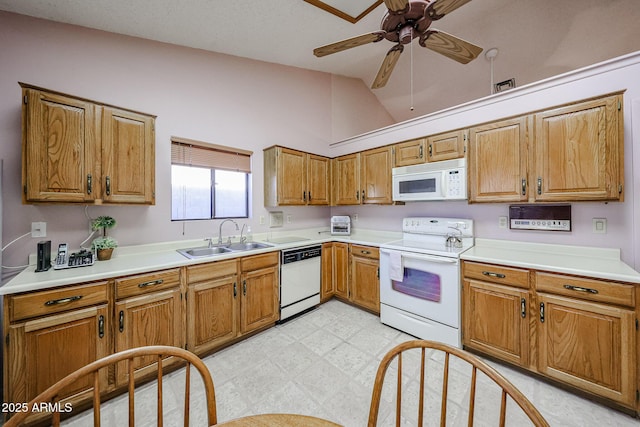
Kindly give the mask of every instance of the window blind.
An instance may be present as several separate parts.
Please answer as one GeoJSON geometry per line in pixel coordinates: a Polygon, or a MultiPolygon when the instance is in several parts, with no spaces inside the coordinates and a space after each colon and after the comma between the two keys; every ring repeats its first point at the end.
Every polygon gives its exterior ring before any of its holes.
{"type": "Polygon", "coordinates": [[[252,151],[244,150],[226,146],[218,145],[183,138],[171,137],[171,163],[181,165],[207,167],[211,168],[251,173],[251,159],[252,151]]]}

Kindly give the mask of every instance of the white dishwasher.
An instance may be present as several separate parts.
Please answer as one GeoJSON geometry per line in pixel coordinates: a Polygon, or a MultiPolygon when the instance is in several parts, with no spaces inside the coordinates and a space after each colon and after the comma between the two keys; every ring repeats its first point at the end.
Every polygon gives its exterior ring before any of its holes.
{"type": "Polygon", "coordinates": [[[298,247],[281,251],[280,276],[280,321],[316,306],[320,303],[321,269],[321,245],[298,247]]]}

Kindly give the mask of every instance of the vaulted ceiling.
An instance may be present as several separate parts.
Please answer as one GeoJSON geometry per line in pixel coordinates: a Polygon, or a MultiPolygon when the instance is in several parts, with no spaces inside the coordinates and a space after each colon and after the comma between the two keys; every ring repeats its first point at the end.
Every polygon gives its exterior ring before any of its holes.
{"type": "MultiPolygon", "coordinates": [[[[498,82],[513,78],[518,86],[628,53],[640,50],[640,0],[473,0],[431,25],[484,48],[479,57],[467,65],[463,65],[433,51],[421,47],[416,40],[407,45],[386,86],[372,91],[396,121],[401,121],[491,94],[491,62],[484,56],[487,50],[497,47],[498,53],[493,62],[493,81],[498,82]]],[[[371,85],[386,53],[393,44],[386,40],[361,46],[320,58],[313,56],[313,48],[377,30],[387,7],[374,0],[232,0],[108,0],[0,0],[0,9],[26,15],[164,42],[362,79],[367,86],[371,85]]]]}

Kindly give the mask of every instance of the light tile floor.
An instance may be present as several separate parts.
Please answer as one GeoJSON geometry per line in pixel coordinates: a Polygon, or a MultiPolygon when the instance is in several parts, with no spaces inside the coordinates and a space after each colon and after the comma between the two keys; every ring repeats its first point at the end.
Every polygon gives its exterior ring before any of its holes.
{"type": "MultiPolygon", "coordinates": [[[[378,317],[333,299],[315,310],[270,329],[204,359],[212,374],[215,386],[219,422],[246,415],[273,412],[301,413],[329,419],[348,427],[366,426],[374,377],[380,360],[390,348],[413,337],[381,324],[378,317]]],[[[552,426],[640,427],[640,421],[629,416],[572,394],[500,364],[491,363],[529,398],[552,426]]],[[[466,426],[465,401],[468,396],[468,384],[463,379],[469,375],[463,368],[452,364],[453,373],[450,379],[450,403],[446,425],[466,426]]],[[[164,391],[166,426],[182,425],[182,392],[184,380],[184,369],[167,375],[164,391]]],[[[156,388],[153,383],[140,388],[136,395],[136,425],[155,425],[156,388]]],[[[476,411],[476,426],[495,425],[496,412],[492,403],[500,400],[488,385],[485,391],[478,391],[479,402],[476,411]]],[[[102,423],[107,426],[119,426],[127,424],[126,397],[122,396],[103,404],[102,423]]],[[[206,425],[202,389],[198,387],[197,374],[193,374],[192,425],[206,425]]],[[[380,425],[393,425],[392,391],[385,388],[380,411],[380,425]]],[[[73,427],[93,425],[91,413],[83,413],[67,421],[65,425],[73,427]]],[[[443,375],[439,372],[427,378],[428,387],[439,392],[443,375]]],[[[509,411],[512,426],[526,425],[518,413],[509,411]]],[[[405,363],[409,388],[415,387],[409,366],[405,363]]],[[[409,412],[402,425],[416,426],[409,412]]],[[[434,353],[430,359],[437,365],[442,362],[434,353]]],[[[411,404],[410,399],[403,399],[403,404],[411,404]]],[[[426,425],[437,425],[430,421],[426,425]]]]}

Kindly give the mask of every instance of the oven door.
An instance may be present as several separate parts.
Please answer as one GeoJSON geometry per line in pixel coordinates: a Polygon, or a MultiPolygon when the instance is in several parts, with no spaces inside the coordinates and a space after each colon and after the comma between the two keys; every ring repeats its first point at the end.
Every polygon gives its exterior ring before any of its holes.
{"type": "Polygon", "coordinates": [[[392,263],[391,256],[392,252],[386,249],[380,249],[380,303],[456,328],[460,328],[460,300],[459,259],[403,251],[400,252],[402,270],[398,272],[402,276],[402,280],[392,280],[392,273],[392,263]]]}

